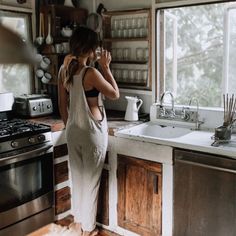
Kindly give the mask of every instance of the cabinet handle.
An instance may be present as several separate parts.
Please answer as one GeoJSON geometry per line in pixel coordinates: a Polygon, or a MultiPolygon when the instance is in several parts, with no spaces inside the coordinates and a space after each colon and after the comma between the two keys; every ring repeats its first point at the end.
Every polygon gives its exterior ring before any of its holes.
{"type": "Polygon", "coordinates": [[[154,193],[157,194],[158,194],[158,184],[159,180],[158,175],[154,175],[154,193]]]}
{"type": "Polygon", "coordinates": [[[178,159],[178,160],[175,161],[177,162],[187,164],[200,167],[211,169],[219,171],[227,172],[231,173],[236,174],[236,170],[227,168],[219,167],[215,166],[202,163],[198,163],[191,161],[186,160],[182,160],[178,159]]]}

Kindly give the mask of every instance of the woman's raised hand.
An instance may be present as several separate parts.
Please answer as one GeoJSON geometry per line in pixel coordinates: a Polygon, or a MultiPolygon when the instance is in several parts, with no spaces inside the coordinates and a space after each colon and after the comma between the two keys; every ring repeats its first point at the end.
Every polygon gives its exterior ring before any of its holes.
{"type": "Polygon", "coordinates": [[[99,60],[98,58],[98,62],[101,67],[108,66],[109,66],[109,65],[111,61],[111,53],[109,51],[102,49],[101,50],[101,54],[99,60]]]}

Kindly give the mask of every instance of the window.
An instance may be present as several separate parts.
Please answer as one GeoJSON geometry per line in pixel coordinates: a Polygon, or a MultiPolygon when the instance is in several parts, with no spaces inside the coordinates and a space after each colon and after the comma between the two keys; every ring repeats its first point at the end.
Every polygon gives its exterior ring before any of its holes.
{"type": "Polygon", "coordinates": [[[161,92],[169,90],[173,92],[177,104],[182,105],[189,103],[189,99],[194,97],[198,98],[200,107],[222,107],[222,93],[234,93],[236,90],[236,4],[231,2],[227,3],[222,3],[181,7],[157,10],[157,20],[162,24],[158,26],[160,30],[160,52],[162,52],[160,56],[160,78],[161,92]]]}
{"type": "MultiPolygon", "coordinates": [[[[12,92],[16,95],[24,94],[28,94],[32,92],[32,68],[28,65],[17,64],[13,65],[0,65],[0,93],[7,92],[12,92]]],[[[29,41],[31,39],[30,24],[30,19],[29,15],[21,13],[16,13],[4,11],[1,11],[0,14],[1,23],[7,27],[20,34],[23,40],[29,41]]],[[[11,56],[14,57],[14,55],[11,56]]]]}

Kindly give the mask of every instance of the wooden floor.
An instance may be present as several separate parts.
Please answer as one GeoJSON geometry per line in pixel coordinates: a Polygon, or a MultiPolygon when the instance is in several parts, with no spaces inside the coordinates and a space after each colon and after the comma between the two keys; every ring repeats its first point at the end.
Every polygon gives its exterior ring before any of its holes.
{"type": "MultiPolygon", "coordinates": [[[[56,222],[54,223],[62,225],[63,226],[70,226],[68,225],[74,221],[74,220],[72,215],[68,215],[67,217],[63,218],[63,219],[56,222]]],[[[121,236],[115,233],[105,229],[99,228],[99,234],[96,236],[121,236]]]]}

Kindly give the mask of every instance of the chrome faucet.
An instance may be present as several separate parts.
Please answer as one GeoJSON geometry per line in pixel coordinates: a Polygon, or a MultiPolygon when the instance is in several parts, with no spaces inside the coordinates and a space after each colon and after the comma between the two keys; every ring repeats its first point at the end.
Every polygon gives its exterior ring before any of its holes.
{"type": "Polygon", "coordinates": [[[199,102],[197,98],[192,98],[191,100],[190,98],[189,107],[191,105],[192,101],[195,101],[196,103],[196,109],[195,124],[195,130],[199,130],[200,129],[200,125],[204,122],[202,121],[200,121],[199,118],[199,102]]]}
{"type": "Polygon", "coordinates": [[[173,117],[175,116],[174,105],[174,98],[173,94],[169,91],[167,91],[163,93],[160,100],[160,107],[163,111],[163,116],[166,116],[164,107],[163,106],[164,98],[166,95],[170,95],[171,97],[171,107],[172,105],[171,111],[171,115],[170,113],[169,117],[173,117]]]}

